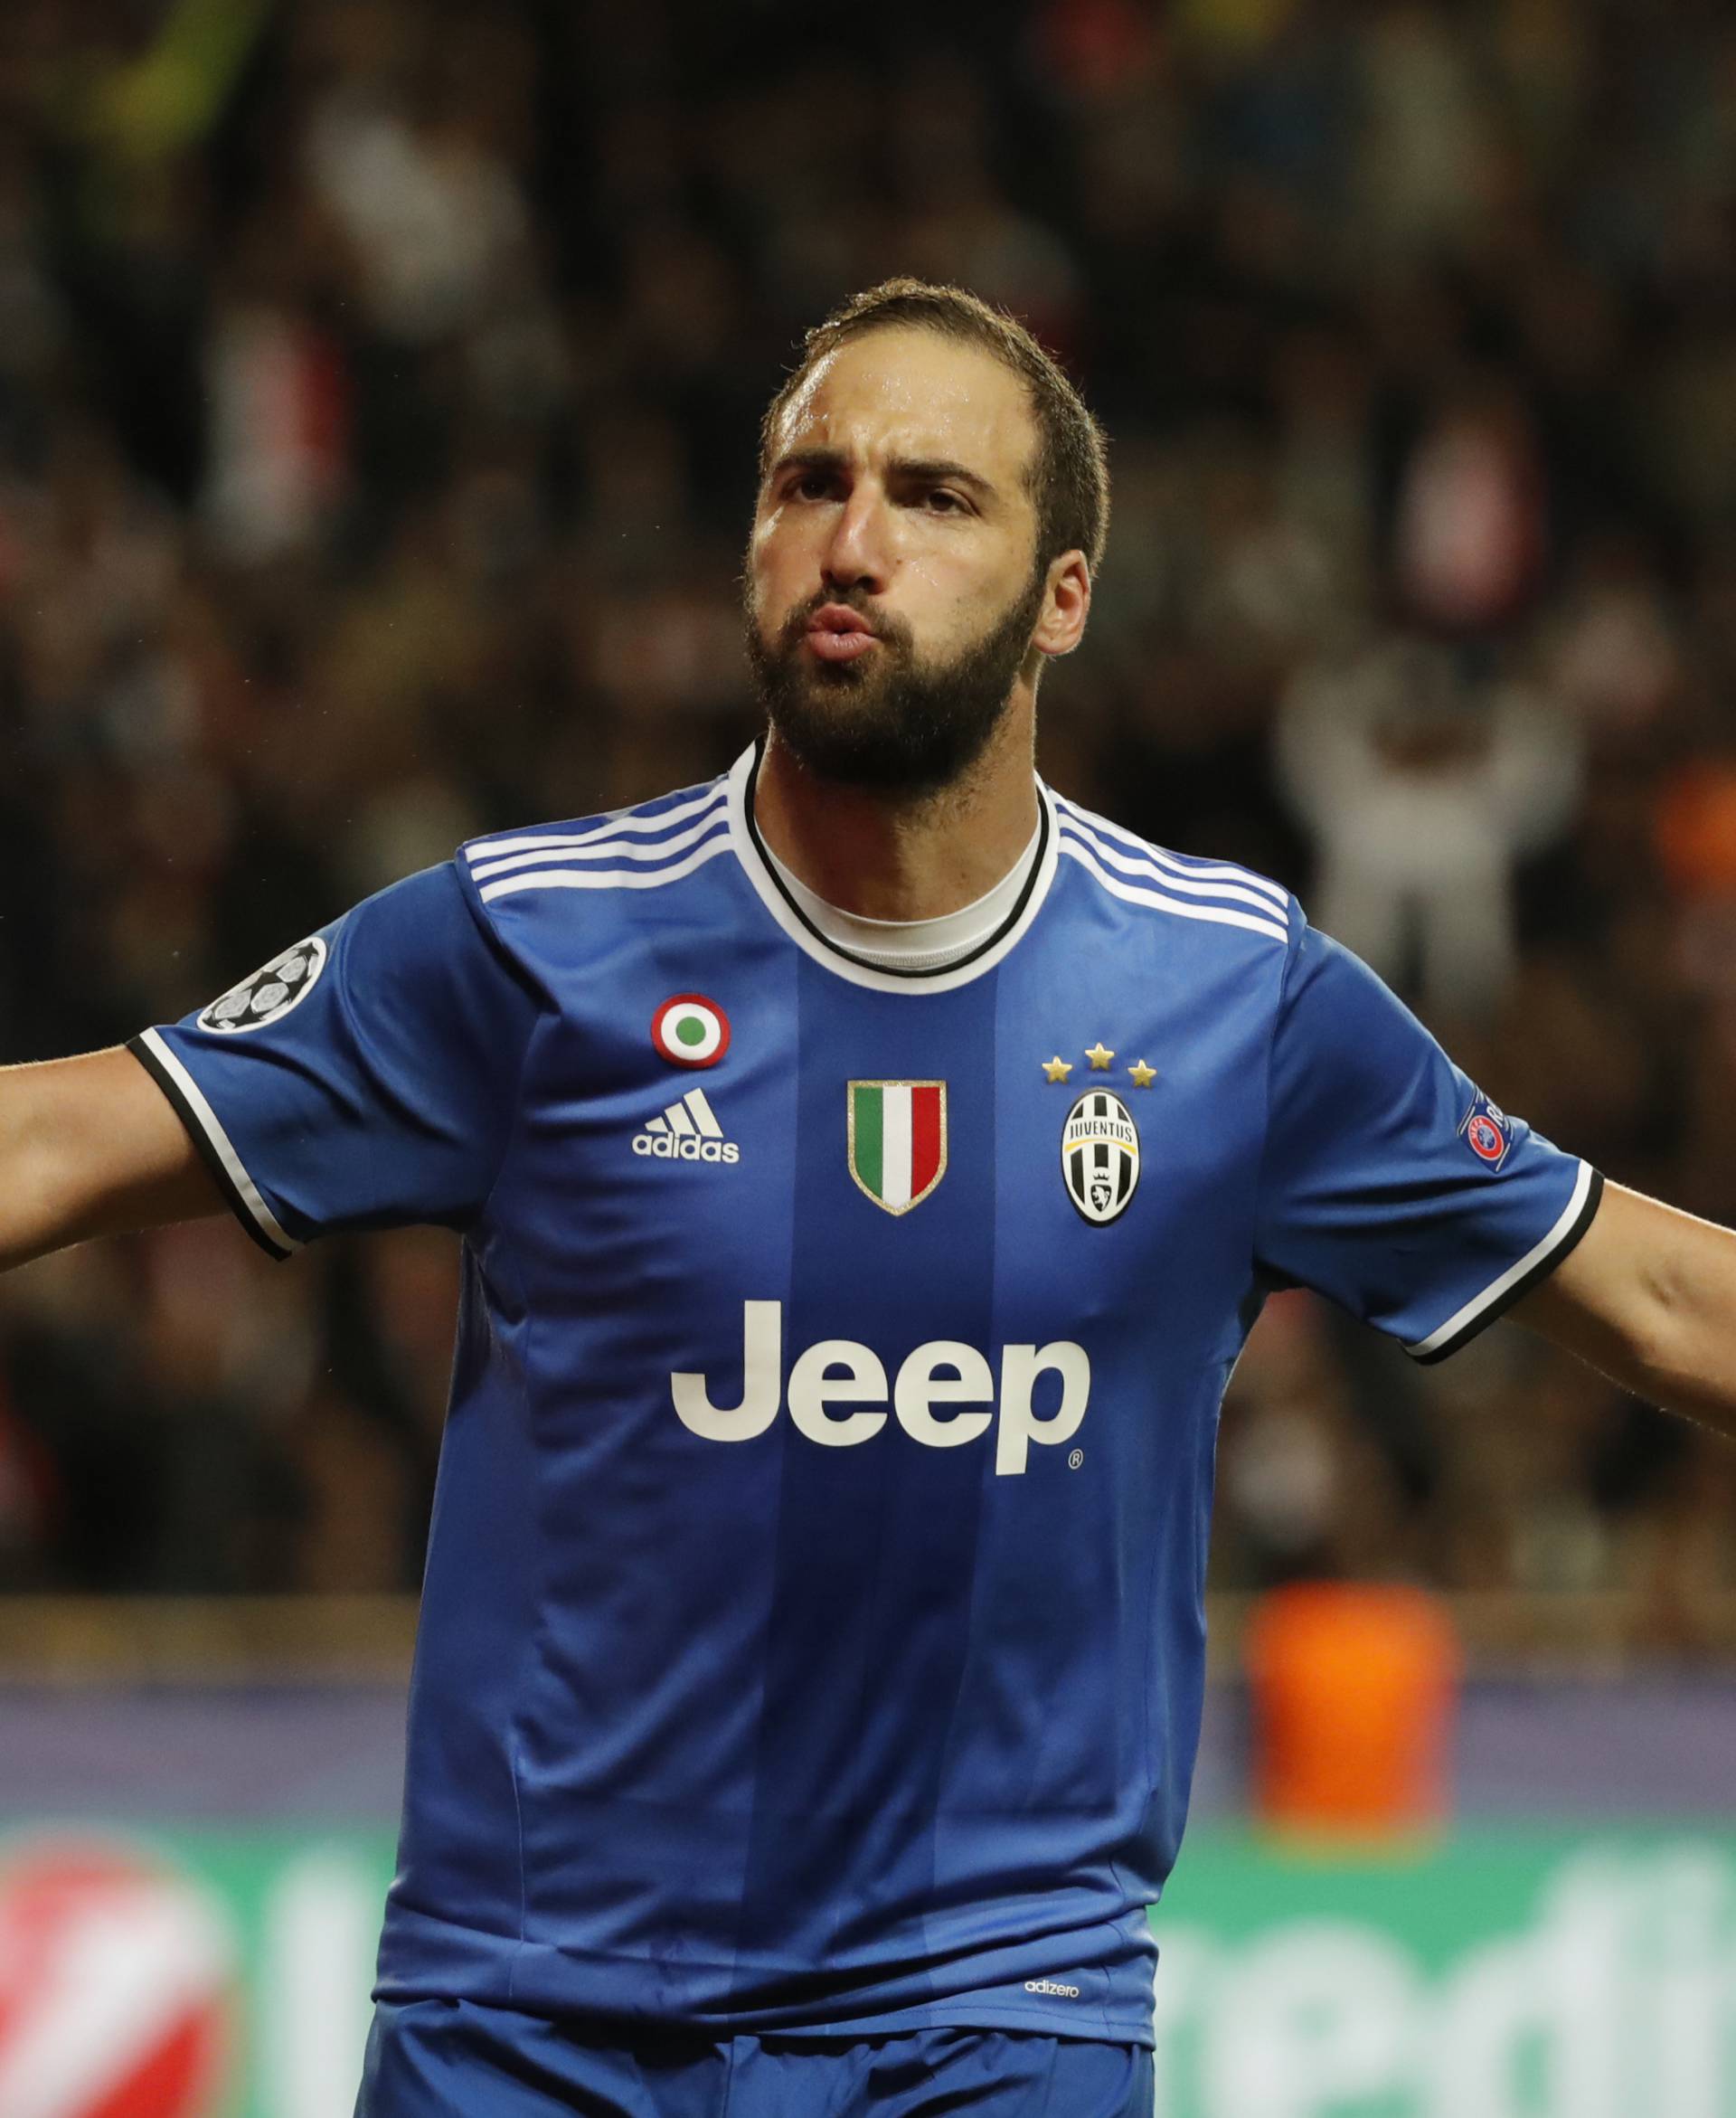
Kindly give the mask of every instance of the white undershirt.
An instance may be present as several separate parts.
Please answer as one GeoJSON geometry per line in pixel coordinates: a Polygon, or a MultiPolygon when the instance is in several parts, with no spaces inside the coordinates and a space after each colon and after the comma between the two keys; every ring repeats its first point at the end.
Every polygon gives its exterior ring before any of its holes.
{"type": "Polygon", "coordinates": [[[1041,823],[1008,873],[980,898],[955,912],[923,920],[900,922],[869,919],[835,907],[806,885],[766,846],[765,851],[776,873],[806,918],[832,945],[877,968],[922,971],[943,969],[963,959],[991,938],[1007,922],[1035,865],[1042,834],[1041,823]]]}

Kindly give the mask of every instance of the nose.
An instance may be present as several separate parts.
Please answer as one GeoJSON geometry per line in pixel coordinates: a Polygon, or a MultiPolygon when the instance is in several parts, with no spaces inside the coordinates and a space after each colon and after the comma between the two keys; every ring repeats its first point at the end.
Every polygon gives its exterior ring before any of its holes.
{"type": "Polygon", "coordinates": [[[835,516],[832,534],[821,560],[826,586],[842,591],[856,590],[872,596],[882,592],[888,584],[892,563],[885,497],[871,481],[863,479],[854,486],[835,516]]]}

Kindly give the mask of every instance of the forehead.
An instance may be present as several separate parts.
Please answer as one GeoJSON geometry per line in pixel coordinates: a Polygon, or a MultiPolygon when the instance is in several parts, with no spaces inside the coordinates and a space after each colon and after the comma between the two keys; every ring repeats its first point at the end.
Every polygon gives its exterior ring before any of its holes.
{"type": "Polygon", "coordinates": [[[958,461],[1010,492],[1020,484],[1034,452],[1037,432],[1025,383],[989,351],[920,328],[890,327],[865,334],[823,357],[786,405],[772,440],[772,458],[797,449],[826,448],[870,462],[882,458],[958,461]]]}

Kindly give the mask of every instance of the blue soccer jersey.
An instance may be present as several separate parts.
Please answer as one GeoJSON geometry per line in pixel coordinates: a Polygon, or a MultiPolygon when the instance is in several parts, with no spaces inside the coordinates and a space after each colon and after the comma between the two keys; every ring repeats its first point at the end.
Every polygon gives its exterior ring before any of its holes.
{"type": "Polygon", "coordinates": [[[278,1256],[327,1231],[433,1221],[463,1235],[459,1331],[412,1685],[405,1814],[377,1990],[741,2032],[876,2033],[948,2024],[1149,2041],[1154,1947],[1146,1915],[1176,1857],[1196,1746],[1203,1677],[1203,1593],[1217,1418],[1227,1378],[1267,1290],[1312,1285],[1429,1359],[1453,1351],[1567,1253],[1596,1210],[1597,1175],[1487,1102],[1382,985],[1258,875],[1159,850],[1043,790],[1041,846],[1024,899],[972,959],[925,976],[867,968],[812,931],[754,836],[751,752],[724,779],[612,817],[495,836],[364,902],[201,1013],[135,1040],[251,1233],[278,1256]]]}

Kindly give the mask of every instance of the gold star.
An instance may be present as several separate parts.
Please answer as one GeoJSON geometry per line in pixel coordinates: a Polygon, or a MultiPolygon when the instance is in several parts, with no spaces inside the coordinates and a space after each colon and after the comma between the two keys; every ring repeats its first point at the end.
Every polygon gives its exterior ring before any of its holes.
{"type": "Polygon", "coordinates": [[[1133,1086],[1137,1089],[1148,1089],[1157,1077],[1157,1069],[1154,1066],[1147,1066],[1141,1058],[1127,1070],[1133,1077],[1133,1086]]]}
{"type": "Polygon", "coordinates": [[[1072,1070],[1072,1064],[1063,1061],[1058,1054],[1042,1064],[1046,1079],[1051,1083],[1064,1083],[1072,1070]]]}
{"type": "Polygon", "coordinates": [[[1113,1051],[1104,1046],[1100,1041],[1093,1047],[1087,1049],[1085,1054],[1093,1071],[1108,1071],[1114,1055],[1113,1051]]]}

